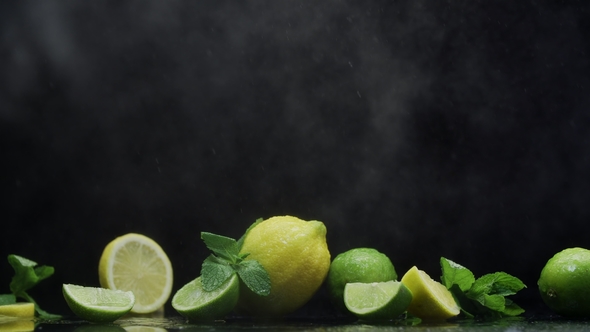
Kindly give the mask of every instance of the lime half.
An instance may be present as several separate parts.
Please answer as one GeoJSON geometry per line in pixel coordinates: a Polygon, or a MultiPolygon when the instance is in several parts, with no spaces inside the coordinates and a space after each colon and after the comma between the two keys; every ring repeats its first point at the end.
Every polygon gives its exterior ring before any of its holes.
{"type": "Polygon", "coordinates": [[[359,318],[363,320],[389,320],[394,319],[406,311],[412,300],[412,293],[405,285],[400,282],[394,281],[389,281],[385,282],[365,283],[347,283],[344,290],[344,302],[347,309],[359,318]]]}
{"type": "Polygon", "coordinates": [[[229,279],[216,290],[208,292],[202,289],[201,276],[188,283],[176,292],[172,300],[172,307],[190,321],[203,321],[221,319],[233,310],[237,303],[239,295],[239,280],[235,272],[229,279]]]}
{"type": "Polygon", "coordinates": [[[135,297],[131,291],[124,292],[124,291],[92,287],[86,287],[68,284],[64,284],[62,288],[64,297],[68,305],[74,314],[83,319],[93,322],[111,322],[121,317],[130,311],[135,303],[135,297]]]}

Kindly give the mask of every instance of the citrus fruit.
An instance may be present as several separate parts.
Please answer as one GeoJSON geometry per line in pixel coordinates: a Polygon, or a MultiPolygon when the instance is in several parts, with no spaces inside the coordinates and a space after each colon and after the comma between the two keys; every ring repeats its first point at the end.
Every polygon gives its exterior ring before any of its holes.
{"type": "Polygon", "coordinates": [[[218,288],[209,292],[202,289],[201,276],[188,283],[176,292],[172,300],[172,307],[190,321],[197,321],[221,319],[233,310],[237,303],[239,295],[239,280],[235,272],[227,281],[218,288]]]}
{"type": "Polygon", "coordinates": [[[0,331],[5,332],[12,331],[16,332],[31,331],[35,330],[35,320],[31,318],[17,317],[0,316],[0,331]]]}
{"type": "Polygon", "coordinates": [[[347,309],[352,313],[362,320],[389,320],[394,319],[406,311],[412,300],[412,293],[405,285],[397,281],[389,281],[385,282],[363,283],[347,283],[344,290],[344,302],[347,309]]]}
{"type": "Polygon", "coordinates": [[[105,248],[99,261],[99,280],[102,287],[114,290],[132,291],[136,299],[135,304],[131,312],[136,313],[151,313],[161,308],[170,297],[173,281],[173,273],[170,261],[163,249],[153,240],[141,234],[130,233],[113,239],[105,248]]]}
{"type": "Polygon", "coordinates": [[[30,302],[20,302],[16,303],[3,305],[0,305],[0,316],[20,317],[25,318],[30,317],[34,317],[35,313],[35,307],[34,303],[30,302]]]}
{"type": "Polygon", "coordinates": [[[69,307],[75,315],[83,319],[93,322],[112,322],[129,312],[135,304],[135,298],[132,292],[93,287],[87,287],[68,284],[62,286],[63,295],[69,307]]]}
{"type": "Polygon", "coordinates": [[[383,282],[397,279],[397,274],[391,261],[387,256],[372,248],[355,248],[339,254],[334,259],[331,264],[327,278],[327,285],[331,299],[335,305],[341,309],[345,309],[343,298],[344,289],[346,284],[356,282],[364,283],[383,282]]]}
{"type": "Polygon", "coordinates": [[[330,264],[330,255],[326,241],[326,227],[321,221],[305,221],[293,216],[277,216],[265,220],[251,228],[245,236],[240,254],[249,253],[246,260],[253,259],[258,261],[269,274],[271,285],[270,295],[265,296],[257,295],[244,285],[240,285],[240,297],[238,303],[238,310],[251,315],[272,317],[285,315],[294,311],[307,303],[322,284],[328,272],[330,264]]]}
{"type": "Polygon", "coordinates": [[[456,316],[460,313],[460,309],[449,290],[442,284],[432,279],[428,274],[414,266],[402,277],[401,282],[409,288],[412,293],[413,298],[407,310],[411,314],[424,320],[444,320],[456,316]]]}
{"type": "Polygon", "coordinates": [[[538,285],[541,297],[547,306],[560,315],[578,317],[590,317],[590,250],[582,248],[576,247],[562,250],[549,259],[542,270],[538,281],[538,285]]]}

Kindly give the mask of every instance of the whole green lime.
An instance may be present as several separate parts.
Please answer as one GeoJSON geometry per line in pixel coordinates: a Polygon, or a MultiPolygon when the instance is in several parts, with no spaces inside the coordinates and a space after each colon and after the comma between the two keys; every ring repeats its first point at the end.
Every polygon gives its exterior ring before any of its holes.
{"type": "Polygon", "coordinates": [[[590,250],[582,248],[576,247],[566,249],[556,254],[547,262],[540,275],[538,282],[539,291],[543,300],[550,309],[563,316],[578,317],[590,317],[590,250]]]}
{"type": "Polygon", "coordinates": [[[391,260],[384,254],[372,248],[355,248],[337,255],[331,263],[327,278],[327,286],[333,303],[340,309],[345,311],[346,309],[343,296],[345,287],[347,283],[362,283],[385,282],[397,279],[397,274],[391,260]]]}

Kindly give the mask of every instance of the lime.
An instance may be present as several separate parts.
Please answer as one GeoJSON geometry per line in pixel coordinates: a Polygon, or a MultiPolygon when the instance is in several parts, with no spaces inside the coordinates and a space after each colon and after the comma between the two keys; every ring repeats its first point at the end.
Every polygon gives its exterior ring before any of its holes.
{"type": "Polygon", "coordinates": [[[560,315],[576,317],[590,317],[590,250],[582,248],[576,247],[562,250],[549,259],[542,270],[538,281],[538,285],[541,297],[547,306],[560,315]]]}
{"type": "Polygon", "coordinates": [[[247,232],[240,254],[250,253],[246,260],[253,259],[258,261],[269,274],[271,285],[270,295],[265,296],[257,295],[247,287],[240,287],[240,297],[238,303],[239,311],[256,316],[275,317],[290,313],[301,307],[310,300],[323,283],[328,272],[330,264],[330,255],[326,241],[326,227],[321,221],[307,221],[291,216],[277,216],[265,220],[256,225],[247,232]]]}
{"type": "Polygon", "coordinates": [[[346,284],[356,282],[364,283],[383,282],[397,279],[397,275],[393,265],[389,258],[375,249],[371,248],[355,248],[339,254],[332,261],[327,279],[327,286],[332,300],[335,305],[341,309],[345,309],[343,297],[344,289],[346,284]]]}
{"type": "Polygon", "coordinates": [[[130,311],[135,303],[135,298],[132,292],[128,291],[127,292],[94,287],[87,287],[68,284],[64,284],[62,288],[64,297],[68,305],[74,314],[83,319],[93,322],[111,322],[121,317],[130,311]]]}
{"type": "Polygon", "coordinates": [[[412,300],[412,293],[405,285],[397,281],[389,281],[385,282],[365,283],[347,283],[344,290],[344,302],[347,309],[362,320],[389,320],[394,319],[406,311],[412,300]]]}
{"type": "Polygon", "coordinates": [[[130,233],[112,240],[105,248],[99,261],[99,280],[102,287],[114,290],[132,291],[137,301],[131,312],[136,313],[149,313],[154,312],[161,308],[169,298],[172,289],[173,279],[172,267],[169,259],[164,251],[155,241],[141,234],[130,233]]]}
{"type": "Polygon", "coordinates": [[[414,266],[402,277],[401,282],[407,286],[412,293],[413,297],[412,301],[408,308],[408,312],[413,315],[424,320],[444,320],[456,316],[460,313],[460,309],[449,290],[442,284],[432,279],[428,274],[414,266]]]}
{"type": "Polygon", "coordinates": [[[23,318],[34,317],[35,313],[35,307],[34,303],[30,302],[21,302],[17,303],[3,305],[0,305],[0,316],[21,317],[23,318]]]}
{"type": "Polygon", "coordinates": [[[209,292],[202,289],[201,276],[188,283],[176,292],[172,300],[172,307],[185,317],[190,321],[200,321],[221,319],[233,310],[237,303],[239,295],[239,280],[235,272],[227,281],[218,288],[209,292]]]}

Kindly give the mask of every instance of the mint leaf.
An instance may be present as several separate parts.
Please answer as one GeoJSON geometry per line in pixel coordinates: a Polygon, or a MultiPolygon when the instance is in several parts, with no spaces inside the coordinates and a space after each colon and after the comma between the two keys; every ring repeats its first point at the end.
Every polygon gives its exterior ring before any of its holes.
{"type": "Polygon", "coordinates": [[[201,237],[205,243],[208,248],[214,253],[219,256],[227,260],[233,261],[238,254],[239,250],[236,240],[231,238],[206,232],[202,232],[201,237]]]}
{"type": "Polygon", "coordinates": [[[466,268],[443,257],[441,257],[442,282],[449,290],[460,307],[463,314],[468,317],[484,316],[490,318],[500,318],[504,316],[517,316],[525,311],[517,305],[511,300],[505,297],[516,293],[520,290],[526,287],[521,280],[504,272],[499,272],[487,274],[477,279],[475,279],[472,273],[466,268]]]}
{"type": "Polygon", "coordinates": [[[523,309],[511,300],[507,298],[505,300],[506,302],[504,310],[501,312],[505,315],[510,316],[517,316],[523,313],[524,313],[525,310],[523,309]]]}
{"type": "Polygon", "coordinates": [[[1,295],[0,296],[0,305],[12,304],[16,303],[16,296],[13,294],[3,294],[1,295]]]}
{"type": "Polygon", "coordinates": [[[203,262],[201,270],[201,282],[205,291],[213,291],[222,285],[232,275],[236,273],[243,283],[256,294],[264,296],[270,294],[271,287],[270,278],[267,272],[261,264],[255,260],[245,260],[249,255],[249,253],[240,253],[245,237],[249,231],[263,220],[260,218],[248,228],[245,234],[237,241],[231,238],[206,232],[201,232],[201,237],[207,246],[213,253],[203,262]]]}
{"type": "Polygon", "coordinates": [[[211,254],[203,263],[201,271],[201,281],[204,291],[212,291],[216,289],[220,286],[232,276],[234,272],[234,268],[228,264],[228,262],[218,258],[211,254]]]}
{"type": "Polygon", "coordinates": [[[442,275],[441,279],[443,284],[449,289],[455,284],[458,285],[461,291],[466,291],[470,289],[475,280],[473,273],[468,269],[459,264],[456,263],[441,256],[440,262],[442,270],[442,275]]]}
{"type": "MultiPolygon", "coordinates": [[[[51,314],[41,309],[39,305],[34,300],[26,291],[37,285],[41,281],[54,274],[54,268],[50,266],[41,266],[37,267],[37,263],[26,258],[16,255],[8,255],[8,263],[13,267],[15,274],[12,279],[9,287],[14,297],[14,303],[16,302],[16,298],[21,298],[27,301],[35,304],[35,310],[40,318],[49,319],[60,319],[62,315],[51,314]]],[[[11,300],[8,296],[2,295],[2,301],[11,300]]]]}
{"type": "Polygon", "coordinates": [[[245,238],[251,229],[252,229],[264,220],[263,218],[259,218],[251,225],[250,225],[246,231],[240,238],[237,242],[238,248],[238,250],[241,250],[244,242],[245,238]]]}
{"type": "Polygon", "coordinates": [[[247,260],[242,262],[236,266],[236,270],[239,276],[247,287],[255,293],[259,295],[265,296],[270,294],[271,286],[270,278],[268,274],[262,265],[258,261],[254,260],[247,260]]]}

